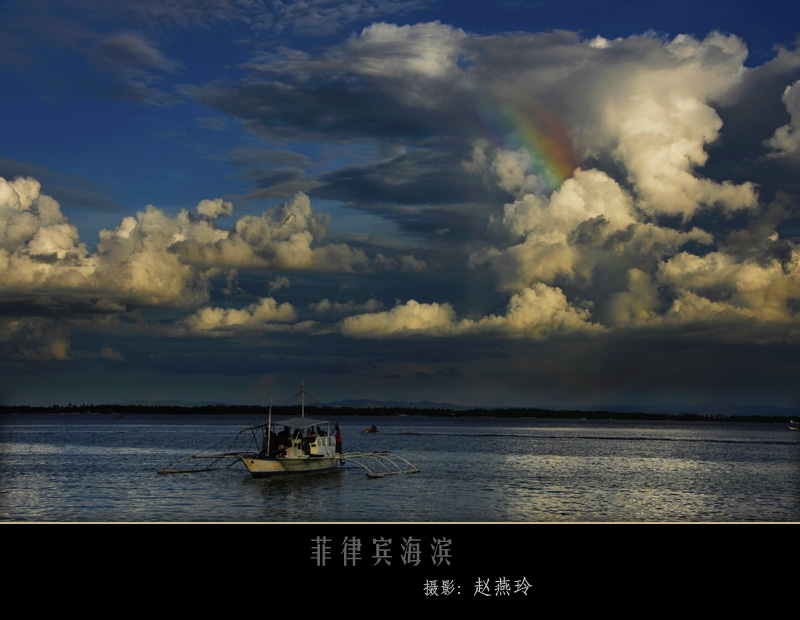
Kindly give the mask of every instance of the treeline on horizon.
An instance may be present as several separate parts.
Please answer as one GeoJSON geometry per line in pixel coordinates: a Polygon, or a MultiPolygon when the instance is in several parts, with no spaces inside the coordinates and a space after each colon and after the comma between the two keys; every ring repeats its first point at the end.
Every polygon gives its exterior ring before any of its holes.
{"type": "MultiPolygon", "coordinates": [[[[685,413],[662,413],[580,410],[553,410],[533,408],[468,408],[462,409],[426,407],[378,406],[363,407],[320,405],[305,405],[305,412],[312,418],[321,414],[327,417],[338,416],[411,416],[535,418],[650,420],[707,421],[774,422],[789,422],[793,417],[781,415],[736,415],[685,413]]],[[[77,404],[43,406],[0,406],[0,414],[95,414],[116,415],[139,414],[182,415],[268,415],[268,408],[260,405],[205,405],[105,404],[101,405],[87,404],[77,404]]],[[[300,405],[272,406],[272,414],[276,417],[288,417],[300,414],[300,405]]]]}

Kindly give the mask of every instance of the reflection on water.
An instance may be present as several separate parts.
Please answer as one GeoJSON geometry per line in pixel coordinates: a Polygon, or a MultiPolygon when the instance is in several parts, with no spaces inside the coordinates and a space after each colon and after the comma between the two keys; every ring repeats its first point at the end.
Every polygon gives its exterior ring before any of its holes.
{"type": "Polygon", "coordinates": [[[438,418],[340,418],[347,452],[391,451],[406,458],[421,469],[421,473],[376,479],[367,478],[362,469],[351,465],[338,473],[252,480],[241,465],[206,473],[163,476],[155,472],[172,460],[211,447],[226,452],[238,431],[262,420],[236,416],[30,416],[3,416],[0,422],[0,519],[9,521],[171,521],[369,522],[720,521],[800,521],[800,433],[791,433],[783,425],[757,424],[438,418]],[[360,430],[374,423],[381,433],[363,435],[360,430]]]}

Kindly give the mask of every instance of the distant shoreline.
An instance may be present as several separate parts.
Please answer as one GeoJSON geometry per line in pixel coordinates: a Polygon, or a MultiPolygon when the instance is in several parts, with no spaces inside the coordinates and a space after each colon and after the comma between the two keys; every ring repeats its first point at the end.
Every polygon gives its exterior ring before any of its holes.
{"type": "MultiPolygon", "coordinates": [[[[309,417],[334,415],[343,417],[352,416],[394,417],[411,416],[452,417],[458,418],[479,417],[573,419],[655,420],[769,423],[788,423],[798,416],[780,415],[735,415],[684,413],[661,413],[584,410],[554,410],[534,408],[468,408],[400,407],[392,406],[356,407],[325,405],[306,405],[305,410],[309,417]]],[[[197,406],[175,405],[121,405],[117,404],[95,405],[78,405],[24,406],[0,406],[0,415],[52,414],[117,415],[137,414],[160,415],[267,415],[268,407],[257,405],[201,405],[197,406]]],[[[273,415],[279,417],[296,415],[300,410],[300,406],[272,406],[273,415]]]]}

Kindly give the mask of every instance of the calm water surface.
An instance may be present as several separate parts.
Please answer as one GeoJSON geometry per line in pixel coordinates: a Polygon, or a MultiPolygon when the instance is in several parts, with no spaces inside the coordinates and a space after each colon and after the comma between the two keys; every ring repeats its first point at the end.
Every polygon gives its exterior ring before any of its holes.
{"type": "Polygon", "coordinates": [[[252,479],[242,465],[205,473],[160,475],[156,471],[176,459],[211,447],[216,452],[228,451],[239,430],[265,421],[248,416],[86,415],[0,415],[0,521],[343,522],[697,522],[800,522],[800,434],[781,424],[525,419],[412,417],[341,417],[345,452],[387,451],[403,456],[421,469],[420,473],[369,479],[361,468],[350,464],[338,473],[282,478],[252,479]],[[364,434],[360,431],[376,423],[379,434],[364,434]]]}

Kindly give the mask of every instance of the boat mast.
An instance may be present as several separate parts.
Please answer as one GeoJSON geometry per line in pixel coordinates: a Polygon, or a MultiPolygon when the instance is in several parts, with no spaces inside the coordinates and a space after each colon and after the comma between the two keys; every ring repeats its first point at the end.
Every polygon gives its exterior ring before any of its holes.
{"type": "Polygon", "coordinates": [[[272,409],[272,398],[270,395],[270,400],[268,417],[267,438],[267,455],[269,455],[271,448],[270,444],[272,427],[271,425],[272,409]]]}
{"type": "Polygon", "coordinates": [[[304,398],[305,394],[304,387],[304,381],[301,381],[301,417],[304,418],[304,398]]]}

